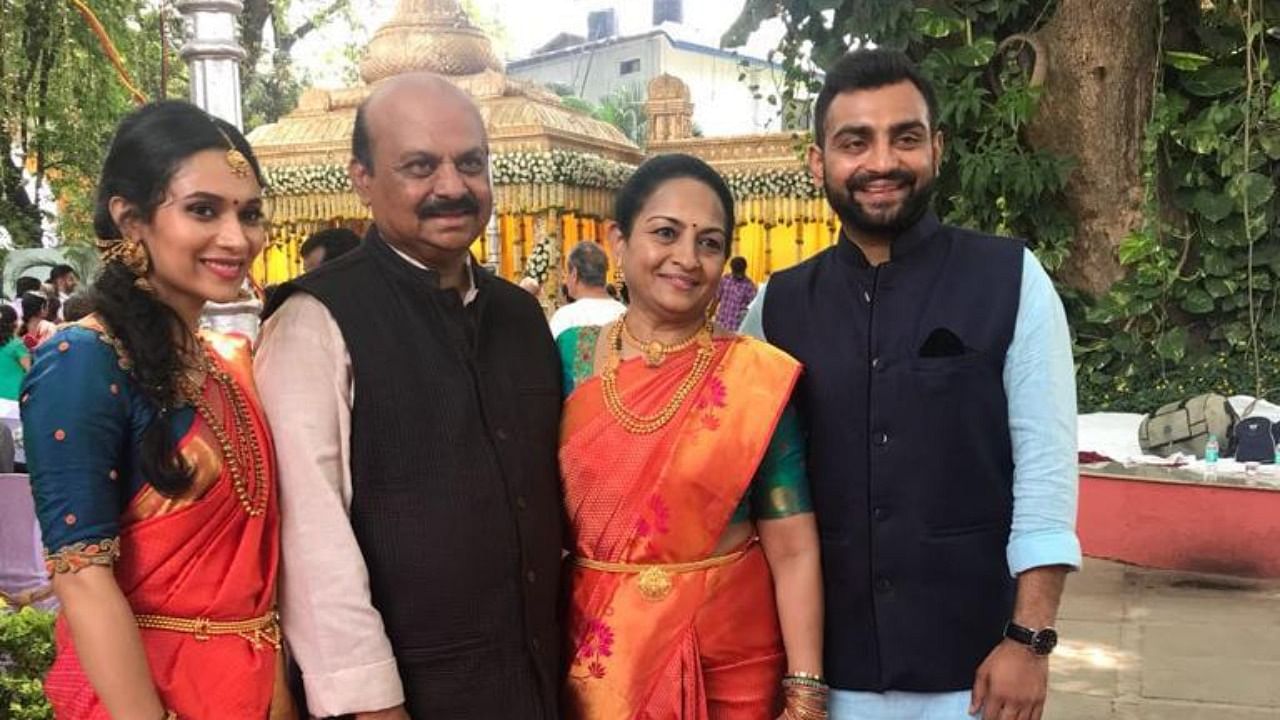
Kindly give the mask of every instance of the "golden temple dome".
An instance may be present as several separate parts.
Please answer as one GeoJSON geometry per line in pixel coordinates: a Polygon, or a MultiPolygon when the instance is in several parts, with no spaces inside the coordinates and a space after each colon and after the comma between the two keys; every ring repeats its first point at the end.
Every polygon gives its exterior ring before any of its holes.
{"type": "Polygon", "coordinates": [[[453,77],[478,74],[487,70],[502,72],[504,66],[494,53],[490,39],[479,29],[472,24],[456,0],[400,0],[393,18],[376,32],[360,65],[361,76],[368,85],[405,72],[422,71],[453,77]]]}

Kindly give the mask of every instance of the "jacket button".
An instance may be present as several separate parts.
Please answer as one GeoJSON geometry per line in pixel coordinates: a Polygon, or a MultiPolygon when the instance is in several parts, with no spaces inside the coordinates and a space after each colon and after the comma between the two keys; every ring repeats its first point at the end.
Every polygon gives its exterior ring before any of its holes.
{"type": "Polygon", "coordinates": [[[516,505],[518,509],[523,510],[527,509],[527,502],[523,496],[517,496],[516,501],[516,505]]]}
{"type": "Polygon", "coordinates": [[[893,584],[889,579],[881,577],[876,580],[876,589],[880,592],[887,592],[893,589],[893,584]]]}
{"type": "Polygon", "coordinates": [[[881,521],[887,520],[890,515],[889,509],[882,507],[876,507],[873,511],[873,515],[876,520],[881,521]]]}
{"type": "Polygon", "coordinates": [[[889,442],[889,437],[886,433],[882,432],[878,432],[873,436],[873,440],[874,444],[881,447],[886,446],[889,442]]]}
{"type": "Polygon", "coordinates": [[[869,305],[872,301],[872,297],[869,291],[864,291],[863,298],[869,305]]]}
{"type": "Polygon", "coordinates": [[[498,428],[495,432],[497,438],[502,441],[505,441],[509,439],[509,435],[504,429],[498,428]]]}
{"type": "Polygon", "coordinates": [[[877,357],[871,359],[871,367],[874,369],[879,369],[880,361],[881,360],[877,357]]]}
{"type": "Polygon", "coordinates": [[[541,651],[541,644],[538,638],[534,637],[531,641],[531,647],[536,651],[541,651]]]}
{"type": "Polygon", "coordinates": [[[533,570],[529,570],[526,574],[526,579],[530,584],[534,584],[536,581],[536,574],[533,570]]]}

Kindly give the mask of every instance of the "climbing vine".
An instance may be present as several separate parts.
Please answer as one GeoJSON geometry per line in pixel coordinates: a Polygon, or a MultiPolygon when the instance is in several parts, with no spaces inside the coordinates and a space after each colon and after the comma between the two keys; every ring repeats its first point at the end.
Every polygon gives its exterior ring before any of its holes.
{"type": "MultiPolygon", "coordinates": [[[[1280,175],[1280,86],[1271,57],[1280,41],[1280,0],[1151,0],[1159,3],[1159,50],[1150,60],[1153,100],[1142,147],[1145,220],[1117,246],[1125,277],[1099,298],[1061,286],[1074,334],[1081,410],[1148,410],[1171,400],[1206,391],[1275,395],[1280,393],[1280,239],[1276,185],[1280,175]]],[[[1075,168],[1071,158],[1037,149],[1026,139],[1045,91],[1036,69],[1035,36],[1069,0],[973,0],[941,3],[917,0],[751,0],[724,40],[738,46],[767,17],[779,16],[788,29],[773,58],[782,64],[787,78],[777,104],[788,111],[809,107],[821,84],[814,72],[859,42],[903,49],[918,63],[937,87],[947,147],[938,182],[938,210],[948,222],[1025,239],[1051,273],[1060,270],[1075,248],[1076,221],[1065,203],[1066,182],[1075,168]]]]}
{"type": "Polygon", "coordinates": [[[1073,322],[1077,336],[1078,379],[1084,400],[1098,407],[1147,410],[1165,400],[1209,390],[1267,396],[1280,390],[1280,238],[1277,223],[1276,181],[1280,176],[1280,87],[1267,50],[1279,40],[1280,3],[1236,0],[1206,5],[1194,18],[1174,17],[1162,3],[1162,45],[1168,44],[1168,30],[1178,22],[1184,26],[1183,46],[1162,46],[1158,65],[1152,70],[1156,92],[1143,150],[1147,205],[1145,225],[1122,242],[1119,252],[1128,276],[1095,304],[1075,303],[1073,322]]]}

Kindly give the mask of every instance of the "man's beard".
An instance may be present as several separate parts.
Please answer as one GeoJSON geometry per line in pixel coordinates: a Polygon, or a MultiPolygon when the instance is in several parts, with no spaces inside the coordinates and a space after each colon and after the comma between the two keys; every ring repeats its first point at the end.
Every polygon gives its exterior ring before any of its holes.
{"type": "Polygon", "coordinates": [[[870,234],[896,236],[913,226],[927,211],[931,205],[935,190],[936,177],[931,175],[923,185],[917,186],[917,175],[908,171],[900,169],[881,174],[859,173],[850,178],[842,193],[828,182],[824,182],[824,191],[829,204],[846,227],[870,234]],[[854,198],[854,193],[864,188],[873,182],[886,180],[906,185],[906,194],[900,202],[895,212],[887,216],[869,211],[854,198]]]}

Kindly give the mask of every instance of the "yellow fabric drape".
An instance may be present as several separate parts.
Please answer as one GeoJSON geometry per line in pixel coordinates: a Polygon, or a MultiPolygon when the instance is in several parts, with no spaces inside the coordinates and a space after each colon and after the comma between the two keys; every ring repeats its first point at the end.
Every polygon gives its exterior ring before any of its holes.
{"type": "Polygon", "coordinates": [[[574,213],[566,212],[559,215],[559,225],[558,234],[561,241],[561,245],[559,251],[561,267],[563,267],[569,254],[578,241],[578,224],[574,213]]]}
{"type": "Polygon", "coordinates": [[[767,226],[757,221],[738,226],[735,235],[733,254],[745,258],[748,264],[747,274],[754,281],[758,283],[768,278],[771,274],[791,267],[830,247],[835,239],[836,230],[824,221],[809,221],[767,226]]]}
{"type": "MultiPolygon", "coordinates": [[[[618,279],[618,265],[607,237],[605,216],[612,206],[613,192],[552,186],[495,186],[495,205],[498,213],[499,257],[491,258],[484,237],[477,239],[471,250],[481,262],[497,262],[500,276],[517,281],[534,246],[541,238],[535,236],[535,218],[547,220],[547,232],[560,234],[563,259],[578,241],[597,241],[609,257],[612,279],[618,279]]],[[[825,249],[835,241],[838,224],[824,198],[760,197],[739,200],[737,210],[739,225],[735,230],[734,253],[748,260],[748,275],[758,282],[825,249]]],[[[368,210],[353,193],[269,197],[270,243],[253,265],[251,275],[261,285],[280,284],[301,273],[299,246],[312,233],[322,228],[343,225],[362,233],[370,221],[368,210]]]]}

